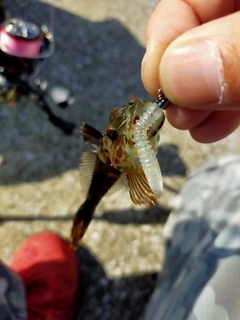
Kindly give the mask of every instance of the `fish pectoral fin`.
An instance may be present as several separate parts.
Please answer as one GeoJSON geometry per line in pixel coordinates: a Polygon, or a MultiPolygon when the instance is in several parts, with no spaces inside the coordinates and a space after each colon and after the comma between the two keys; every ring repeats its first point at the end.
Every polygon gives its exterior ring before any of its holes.
{"type": "Polygon", "coordinates": [[[103,134],[96,129],[86,123],[85,122],[82,128],[81,127],[81,132],[83,139],[85,142],[93,145],[98,146],[100,145],[100,139],[102,138],[103,134]]]}
{"type": "Polygon", "coordinates": [[[86,199],[92,180],[95,166],[97,159],[97,152],[95,151],[86,151],[81,154],[80,159],[79,169],[80,183],[82,193],[85,199],[86,199]]]}
{"type": "Polygon", "coordinates": [[[118,179],[108,191],[105,196],[110,196],[115,193],[121,190],[125,190],[124,189],[128,191],[129,189],[128,183],[127,179],[126,174],[121,174],[120,178],[118,179]]]}
{"type": "Polygon", "coordinates": [[[142,169],[143,168],[133,168],[127,171],[127,177],[129,188],[130,197],[133,202],[134,203],[138,205],[155,205],[155,201],[157,198],[155,193],[153,192],[148,183],[145,175],[142,169]]]}

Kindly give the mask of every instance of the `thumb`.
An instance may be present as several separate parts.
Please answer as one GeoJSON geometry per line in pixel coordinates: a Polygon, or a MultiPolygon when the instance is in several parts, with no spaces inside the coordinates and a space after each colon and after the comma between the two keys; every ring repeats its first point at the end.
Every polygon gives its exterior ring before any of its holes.
{"type": "Polygon", "coordinates": [[[201,106],[201,108],[212,109],[240,108],[240,70],[240,40],[239,36],[240,32],[240,11],[222,18],[214,20],[210,22],[190,30],[173,41],[165,51],[160,62],[160,81],[162,89],[171,102],[177,105],[192,107],[201,106]]]}

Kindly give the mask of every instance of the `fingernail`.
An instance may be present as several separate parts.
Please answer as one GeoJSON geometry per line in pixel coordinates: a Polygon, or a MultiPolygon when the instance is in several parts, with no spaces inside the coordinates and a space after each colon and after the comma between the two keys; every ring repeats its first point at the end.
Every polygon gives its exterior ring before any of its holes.
{"type": "Polygon", "coordinates": [[[144,75],[146,60],[146,53],[145,53],[142,59],[141,66],[141,75],[143,76],[144,75]]]}
{"type": "Polygon", "coordinates": [[[157,97],[157,93],[159,88],[159,62],[161,58],[162,54],[162,48],[161,46],[159,47],[158,43],[153,42],[149,42],[148,44],[147,42],[146,52],[142,60],[141,73],[142,80],[144,85],[147,90],[153,97],[157,97]]]}
{"type": "Polygon", "coordinates": [[[189,44],[184,44],[180,43],[171,45],[167,48],[162,58],[160,66],[160,79],[163,91],[172,102],[180,105],[184,105],[188,106],[193,105],[201,105],[211,103],[223,103],[227,87],[224,80],[223,65],[219,49],[217,45],[212,41],[203,41],[189,44]]]}
{"type": "Polygon", "coordinates": [[[149,59],[150,52],[151,46],[150,47],[148,42],[146,42],[146,50],[144,55],[142,59],[141,68],[141,74],[144,75],[146,71],[146,64],[149,59]]]}

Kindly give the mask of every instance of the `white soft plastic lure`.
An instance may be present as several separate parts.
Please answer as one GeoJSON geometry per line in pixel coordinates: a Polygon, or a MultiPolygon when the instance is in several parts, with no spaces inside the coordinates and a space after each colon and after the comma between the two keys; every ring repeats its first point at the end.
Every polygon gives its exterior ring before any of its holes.
{"type": "MultiPolygon", "coordinates": [[[[168,99],[164,95],[161,89],[159,89],[158,94],[158,100],[154,103],[149,103],[149,106],[143,115],[139,119],[136,123],[136,125],[133,130],[133,139],[136,147],[138,151],[138,156],[147,180],[150,187],[155,194],[158,199],[162,192],[163,186],[162,177],[160,167],[156,156],[157,152],[157,146],[151,138],[148,133],[150,128],[155,128],[155,130],[159,130],[158,126],[159,120],[164,121],[164,115],[162,110],[166,109],[169,103],[168,99]]],[[[163,121],[161,125],[162,127],[163,121]]]]}
{"type": "Polygon", "coordinates": [[[140,119],[137,121],[135,126],[133,130],[133,140],[135,143],[135,147],[137,150],[139,159],[149,185],[152,190],[155,194],[158,199],[161,194],[163,188],[162,177],[158,161],[156,157],[157,151],[157,145],[152,143],[152,142],[148,137],[148,130],[154,126],[156,122],[156,119],[161,119],[163,111],[158,107],[157,103],[153,103],[140,119]]]}

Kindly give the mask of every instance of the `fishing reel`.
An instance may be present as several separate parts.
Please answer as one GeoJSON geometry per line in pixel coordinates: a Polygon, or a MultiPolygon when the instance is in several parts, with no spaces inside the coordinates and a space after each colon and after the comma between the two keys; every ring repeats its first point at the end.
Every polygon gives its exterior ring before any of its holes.
{"type": "Polygon", "coordinates": [[[36,77],[42,68],[46,59],[51,56],[54,50],[54,39],[53,35],[48,29],[46,25],[39,27],[35,24],[18,18],[12,18],[2,22],[0,26],[0,99],[12,106],[18,102],[21,96],[27,97],[33,100],[43,111],[47,113],[50,122],[61,129],[65,134],[70,135],[74,133],[77,125],[65,121],[54,114],[50,107],[52,103],[62,108],[66,108],[72,104],[74,100],[67,88],[50,86],[46,82],[42,82],[36,77]]]}

